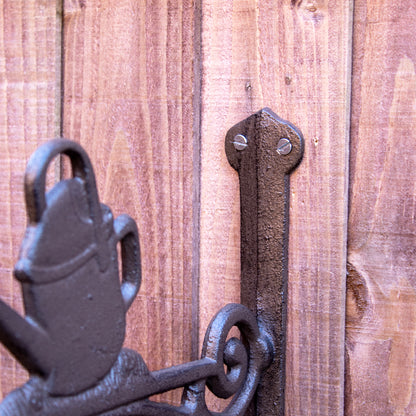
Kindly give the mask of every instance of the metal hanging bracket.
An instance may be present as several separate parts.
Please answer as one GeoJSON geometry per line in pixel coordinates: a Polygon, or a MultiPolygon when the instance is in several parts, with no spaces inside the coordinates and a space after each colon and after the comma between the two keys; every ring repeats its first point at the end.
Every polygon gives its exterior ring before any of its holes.
{"type": "Polygon", "coordinates": [[[81,146],[68,140],[58,139],[41,146],[29,161],[25,177],[25,193],[28,216],[28,225],[14,273],[22,286],[26,317],[22,317],[0,300],[0,341],[30,373],[29,381],[8,395],[0,405],[0,414],[4,416],[96,416],[160,416],[165,415],[212,416],[205,402],[206,386],[219,398],[233,398],[221,415],[230,416],[283,414],[285,306],[287,265],[288,174],[299,163],[303,149],[301,134],[290,124],[281,120],[269,110],[264,109],[235,126],[227,133],[226,150],[230,162],[239,172],[241,188],[242,216],[242,302],[246,305],[230,304],[221,309],[210,323],[204,341],[201,359],[151,373],[138,352],[122,348],[125,335],[125,315],[138,292],[141,280],[139,238],[135,221],[125,214],[114,219],[110,209],[99,202],[93,169],[88,156],[81,146]],[[65,153],[71,160],[73,177],[59,182],[45,195],[45,180],[47,167],[54,157],[65,153]],[[179,387],[184,387],[181,406],[176,406],[150,401],[149,396],[179,387]],[[235,325],[240,331],[241,339],[226,337],[235,325]],[[121,246],[121,265],[118,264],[117,245],[121,246]],[[253,401],[259,383],[257,398],[253,401]]]}
{"type": "Polygon", "coordinates": [[[264,108],[231,128],[226,135],[225,146],[227,156],[230,164],[239,173],[241,210],[241,302],[256,314],[258,324],[271,336],[275,351],[274,360],[267,370],[263,373],[255,402],[257,410],[254,414],[272,416],[284,414],[285,360],[286,313],[287,291],[289,204],[289,175],[299,164],[303,156],[304,144],[301,132],[290,123],[281,119],[268,108],[264,108]]]}

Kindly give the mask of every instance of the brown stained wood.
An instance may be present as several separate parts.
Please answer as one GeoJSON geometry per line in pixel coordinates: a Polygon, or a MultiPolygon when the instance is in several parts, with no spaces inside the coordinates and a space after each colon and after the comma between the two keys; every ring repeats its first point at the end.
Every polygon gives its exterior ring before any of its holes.
{"type": "MultiPolygon", "coordinates": [[[[26,225],[26,215],[23,196],[23,176],[28,158],[38,145],[47,139],[59,135],[59,121],[60,104],[55,95],[60,89],[60,19],[56,17],[59,10],[59,1],[40,2],[33,0],[28,1],[2,0],[0,4],[0,183],[1,204],[0,237],[0,295],[3,300],[23,314],[20,286],[14,279],[12,273],[26,225]]],[[[0,346],[0,399],[28,378],[27,373],[4,348],[0,346]]]]}
{"type": "MultiPolygon", "coordinates": [[[[140,352],[151,370],[189,361],[191,357],[192,325],[192,258],[193,243],[193,184],[193,45],[194,11],[191,1],[149,1],[112,0],[105,2],[96,0],[74,1],[65,1],[64,31],[64,135],[81,143],[89,154],[95,167],[99,192],[103,201],[111,206],[115,215],[126,212],[137,221],[140,235],[143,279],[139,294],[128,314],[127,336],[125,345],[140,352]]],[[[165,394],[165,399],[181,399],[178,394],[165,394]]]]}
{"type": "Polygon", "coordinates": [[[349,271],[348,276],[346,342],[346,415],[414,415],[416,411],[415,355],[416,329],[416,292],[415,265],[416,229],[415,225],[416,119],[416,53],[415,34],[416,4],[410,0],[399,2],[357,0],[355,6],[353,86],[352,103],[350,211],[348,246],[349,271]]]}
{"type": "Polygon", "coordinates": [[[201,184],[201,276],[200,285],[201,335],[214,312],[226,303],[239,300],[239,203],[237,175],[227,163],[223,148],[224,136],[228,128],[266,105],[280,116],[300,128],[305,138],[305,158],[291,180],[291,210],[289,261],[289,294],[286,381],[286,415],[343,415],[346,240],[348,170],[348,150],[352,1],[326,2],[281,1],[250,1],[236,0],[227,2],[203,1],[202,8],[201,184]]]}

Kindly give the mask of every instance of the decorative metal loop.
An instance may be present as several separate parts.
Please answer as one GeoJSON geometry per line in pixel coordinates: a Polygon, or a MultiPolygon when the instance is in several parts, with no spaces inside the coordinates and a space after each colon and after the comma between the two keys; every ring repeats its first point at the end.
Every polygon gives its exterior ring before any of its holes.
{"type": "MultiPolygon", "coordinates": [[[[272,360],[273,348],[267,334],[261,333],[253,313],[244,306],[239,304],[229,304],[222,309],[210,323],[205,337],[202,356],[213,359],[217,367],[216,374],[207,378],[206,382],[210,390],[219,398],[228,398],[236,393],[232,401],[221,415],[243,415],[251,401],[258,384],[262,370],[268,366],[272,360]],[[230,329],[235,326],[240,330],[242,341],[234,337],[227,340],[230,329]],[[224,363],[228,369],[226,374],[224,370],[224,363]]],[[[198,383],[189,387],[185,394],[189,403],[199,402],[198,411],[201,412],[204,407],[204,383],[198,383]]],[[[205,407],[206,414],[211,415],[205,407]]],[[[201,413],[192,413],[196,415],[201,413]]]]}
{"type": "Polygon", "coordinates": [[[236,393],[248,378],[252,379],[256,374],[260,374],[261,370],[270,362],[270,357],[266,356],[269,348],[265,340],[261,339],[259,329],[255,318],[251,311],[242,305],[238,304],[229,304],[222,309],[213,320],[208,328],[204,343],[202,356],[211,358],[216,361],[218,368],[218,374],[207,379],[207,384],[211,391],[217,396],[221,398],[227,398],[236,393]],[[240,331],[247,347],[243,346],[241,340],[234,338],[227,340],[227,336],[233,326],[236,326],[240,331]],[[228,369],[227,373],[224,372],[224,363],[228,369]]]}

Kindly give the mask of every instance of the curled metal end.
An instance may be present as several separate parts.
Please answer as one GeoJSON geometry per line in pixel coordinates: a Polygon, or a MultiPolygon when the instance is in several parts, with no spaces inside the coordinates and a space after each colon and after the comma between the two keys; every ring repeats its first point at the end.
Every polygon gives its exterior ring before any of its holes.
{"type": "MultiPolygon", "coordinates": [[[[274,350],[269,334],[260,330],[255,315],[246,307],[240,304],[228,304],[218,312],[209,325],[204,341],[202,354],[203,358],[210,358],[217,363],[217,371],[215,375],[207,378],[206,385],[217,397],[226,399],[234,395],[232,402],[221,414],[228,415],[244,415],[254,396],[262,371],[270,365],[274,356],[274,350]],[[233,327],[237,327],[241,335],[241,340],[234,337],[229,339],[227,338],[230,331],[233,327]]],[[[186,389],[185,396],[189,403],[198,403],[199,412],[204,406],[204,394],[205,382],[199,382],[186,389]]]]}

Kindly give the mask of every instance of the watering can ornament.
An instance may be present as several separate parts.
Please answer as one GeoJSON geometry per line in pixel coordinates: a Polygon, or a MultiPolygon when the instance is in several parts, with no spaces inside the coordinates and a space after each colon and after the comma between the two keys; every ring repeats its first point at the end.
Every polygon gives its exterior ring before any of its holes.
{"type": "Polygon", "coordinates": [[[79,144],[65,139],[56,139],[41,146],[29,160],[24,181],[28,223],[14,275],[21,285],[26,316],[22,317],[0,299],[0,341],[30,373],[29,381],[9,394],[0,404],[0,416],[242,416],[246,414],[260,384],[255,403],[259,412],[250,408],[249,414],[280,416],[284,414],[283,386],[284,350],[284,305],[281,301],[281,293],[285,284],[287,253],[288,174],[300,163],[303,151],[303,140],[300,132],[291,124],[281,119],[268,109],[263,109],[231,128],[226,137],[226,152],[230,162],[239,172],[241,180],[242,225],[243,271],[242,298],[252,299],[261,284],[254,291],[250,279],[260,270],[257,282],[264,278],[269,279],[264,285],[267,289],[257,299],[258,305],[229,304],[222,308],[211,321],[204,339],[201,359],[151,372],[138,352],[124,348],[126,313],[136,296],[141,282],[139,237],[136,223],[126,214],[114,219],[110,209],[99,201],[93,168],[87,154],[79,144]],[[53,159],[62,154],[68,155],[72,168],[72,177],[59,182],[46,194],[46,171],[53,159]],[[181,405],[154,402],[149,397],[183,386],[181,405]],[[210,411],[204,398],[207,387],[219,398],[233,398],[221,413],[210,411]],[[275,146],[283,140],[291,146],[289,151],[275,152],[275,146]],[[278,220],[287,226],[277,227],[272,239],[267,220],[272,224],[278,220]],[[257,186],[264,191],[256,202],[252,197],[257,186]],[[240,338],[229,336],[232,327],[238,327],[240,338]],[[118,244],[121,249],[121,266],[118,259],[118,244]],[[266,240],[260,233],[265,230],[269,233],[266,240]],[[283,312],[275,311],[279,301],[283,312]],[[260,257],[267,260],[264,265],[260,265],[260,257]],[[242,138],[246,146],[240,146],[242,138]]]}
{"type": "Polygon", "coordinates": [[[22,317],[0,300],[0,340],[30,373],[41,375],[45,381],[45,388],[51,396],[73,395],[92,387],[110,371],[119,356],[125,336],[125,316],[140,287],[140,253],[137,227],[133,219],[126,215],[122,215],[114,220],[109,208],[99,202],[93,169],[86,153],[77,143],[58,138],[40,147],[29,160],[25,176],[25,195],[28,214],[28,224],[21,248],[20,256],[13,274],[21,282],[26,318],[22,317]],[[71,162],[74,177],[57,183],[49,193],[45,193],[46,172],[51,161],[60,154],[66,154],[71,162]],[[122,263],[122,280],[120,285],[117,249],[117,243],[121,243],[122,263]]]}

